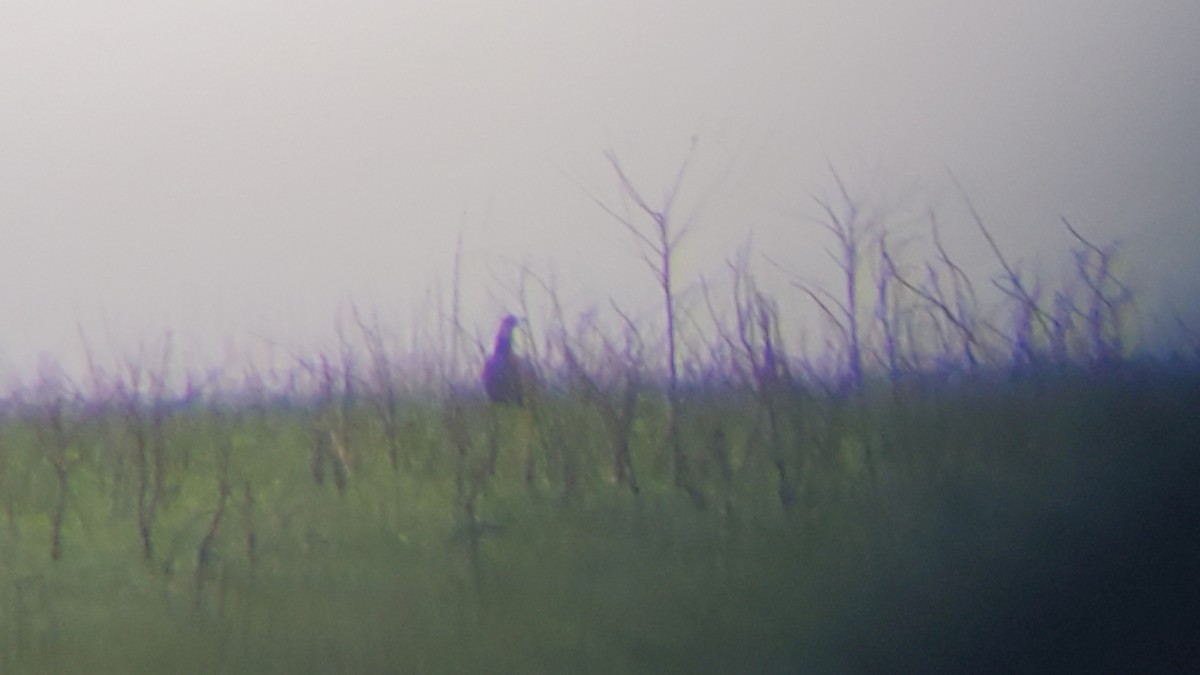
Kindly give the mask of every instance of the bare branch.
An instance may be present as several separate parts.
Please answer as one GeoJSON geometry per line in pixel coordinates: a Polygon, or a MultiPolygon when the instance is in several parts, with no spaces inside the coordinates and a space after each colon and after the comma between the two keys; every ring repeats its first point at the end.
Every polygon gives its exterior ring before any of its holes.
{"type": "Polygon", "coordinates": [[[1045,313],[1038,305],[1031,294],[1026,290],[1016,270],[1011,266],[990,232],[965,189],[954,173],[947,167],[947,172],[968,208],[973,220],[1004,270],[1006,276],[1013,287],[1012,293],[996,284],[1010,296],[1025,304],[1027,309],[1038,323],[1045,334],[1051,334],[1046,320],[1054,321],[1052,317],[1047,317],[1045,313]]]}

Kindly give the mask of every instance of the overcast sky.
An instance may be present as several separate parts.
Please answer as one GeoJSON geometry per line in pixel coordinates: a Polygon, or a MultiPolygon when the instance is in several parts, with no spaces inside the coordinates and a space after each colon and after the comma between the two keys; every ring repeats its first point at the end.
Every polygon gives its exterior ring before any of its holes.
{"type": "MultiPolygon", "coordinates": [[[[957,199],[944,169],[953,169],[1013,257],[1065,270],[1069,262],[1061,215],[1101,242],[1120,238],[1148,306],[1195,315],[1200,241],[1200,4],[1193,0],[1039,0],[1003,2],[844,0],[715,2],[707,0],[469,0],[352,2],[219,0],[201,2],[0,0],[0,371],[23,370],[45,351],[68,361],[80,352],[77,324],[103,349],[127,348],[172,328],[191,359],[203,360],[263,338],[297,346],[330,332],[337,309],[354,302],[405,322],[434,283],[449,284],[456,240],[463,235],[467,323],[490,327],[513,297],[495,285],[522,263],[555,273],[570,301],[650,302],[652,286],[630,242],[588,197],[614,198],[614,180],[602,154],[611,148],[650,196],[662,194],[695,136],[699,141],[679,209],[695,213],[695,231],[681,252],[681,275],[719,274],[722,260],[753,231],[755,246],[817,277],[829,271],[818,229],[802,220],[814,208],[810,193],[831,194],[830,162],[855,192],[903,213],[943,208],[952,222],[957,199]]],[[[959,254],[969,263],[990,263],[971,229],[943,221],[959,254]]]]}

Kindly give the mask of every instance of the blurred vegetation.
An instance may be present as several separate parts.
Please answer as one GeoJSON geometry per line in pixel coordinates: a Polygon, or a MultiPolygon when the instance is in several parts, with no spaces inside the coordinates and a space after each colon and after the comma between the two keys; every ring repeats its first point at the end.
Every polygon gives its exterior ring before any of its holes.
{"type": "Polygon", "coordinates": [[[1073,273],[1053,287],[1007,259],[968,200],[971,217],[1002,271],[989,280],[1002,301],[986,309],[973,281],[946,250],[931,217],[932,257],[921,265],[900,259],[902,245],[839,179],[834,199],[816,199],[843,289],[833,293],[767,257],[823,320],[820,331],[787,335],[779,301],[760,289],[747,247],[730,259],[727,284],[685,289],[672,276],[672,258],[688,230],[670,217],[684,169],[658,207],[633,186],[610,153],[622,199],[600,203],[636,241],[661,296],[662,316],[636,319],[616,305],[568,319],[552,284],[523,267],[515,296],[529,340],[522,345],[536,378],[524,407],[489,404],[472,374],[486,357],[486,341],[468,335],[458,316],[458,274],[449,307],[407,347],[376,317],[341,317],[336,347],[293,356],[291,367],[201,374],[180,368],[169,341],[106,370],[84,342],[90,372],[81,384],[47,360],[34,382],[10,390],[0,404],[0,673],[352,673],[1195,672],[1200,666],[1200,340],[1182,321],[1183,348],[1165,361],[1136,354],[1133,294],[1119,278],[1115,245],[1095,245],[1064,220],[1075,241],[1073,273]]]}
{"type": "Polygon", "coordinates": [[[315,409],[301,405],[239,406],[197,402],[177,405],[164,419],[164,485],[153,533],[153,556],[144,557],[137,516],[139,484],[127,411],[76,403],[65,407],[69,489],[58,560],[51,554],[58,485],[43,403],[12,408],[0,426],[0,669],[4,672],[801,672],[977,670],[1003,663],[1017,670],[1106,669],[1119,657],[1135,668],[1197,662],[1184,650],[1195,624],[1195,574],[1200,568],[1196,441],[1200,434],[1200,380],[1192,373],[1128,366],[1111,371],[1035,372],[1013,379],[993,374],[916,390],[899,399],[883,391],[840,399],[792,387],[781,393],[804,414],[781,438],[796,483],[782,485],[756,402],[730,393],[694,391],[680,400],[684,442],[693,460],[692,493],[676,489],[662,431],[664,410],[649,391],[631,430],[632,459],[641,485],[638,494],[615,482],[597,411],[572,397],[547,397],[531,434],[516,432],[529,413],[464,399],[459,417],[446,417],[435,401],[414,402],[401,439],[402,463],[393,470],[382,426],[367,404],[350,404],[345,487],[314,479],[315,409]],[[457,487],[453,433],[468,437],[467,474],[482,467],[494,429],[503,435],[495,475],[457,487]],[[478,489],[476,514],[468,517],[461,505],[467,490],[478,489]],[[525,479],[526,450],[536,453],[535,480],[525,479]]]}

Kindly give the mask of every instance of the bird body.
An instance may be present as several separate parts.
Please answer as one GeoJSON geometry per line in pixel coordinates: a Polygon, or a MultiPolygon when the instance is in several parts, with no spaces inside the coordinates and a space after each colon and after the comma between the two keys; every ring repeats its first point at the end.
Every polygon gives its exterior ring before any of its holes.
{"type": "Polygon", "coordinates": [[[513,350],[513,331],[521,320],[509,314],[502,320],[496,335],[493,351],[484,366],[481,379],[486,393],[493,405],[489,409],[491,424],[491,442],[485,465],[485,475],[494,475],[500,466],[513,466],[518,457],[524,456],[524,478],[527,485],[533,486],[536,464],[535,447],[532,438],[538,387],[535,372],[530,363],[513,350]],[[501,443],[501,437],[508,438],[507,442],[501,443]],[[502,454],[502,446],[510,450],[502,454]]]}
{"type": "Polygon", "coordinates": [[[531,373],[528,363],[513,352],[512,333],[519,321],[517,317],[508,314],[502,321],[496,335],[493,352],[485,364],[482,377],[484,388],[489,398],[495,403],[522,406],[526,403],[526,389],[531,373]]]}

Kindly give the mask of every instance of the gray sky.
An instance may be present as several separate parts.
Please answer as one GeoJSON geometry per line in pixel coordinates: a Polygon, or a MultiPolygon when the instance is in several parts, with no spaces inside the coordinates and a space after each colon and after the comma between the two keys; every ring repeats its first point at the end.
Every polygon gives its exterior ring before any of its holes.
{"type": "Polygon", "coordinates": [[[756,246],[819,278],[830,270],[817,229],[799,219],[814,208],[808,192],[829,193],[828,161],[836,165],[852,188],[902,214],[937,207],[963,261],[990,264],[977,237],[960,218],[945,166],[953,169],[1013,256],[1063,271],[1069,263],[1060,214],[1100,241],[1121,239],[1148,308],[1164,304],[1195,318],[1200,217],[1200,4],[1193,0],[965,2],[860,0],[714,2],[706,0],[449,0],[437,2],[204,1],[200,2],[0,0],[0,355],[0,372],[25,371],[44,350],[69,363],[79,352],[78,323],[105,350],[126,350],[171,328],[191,361],[213,360],[265,337],[298,347],[329,334],[337,310],[353,301],[405,321],[432,284],[449,282],[456,238],[462,233],[469,324],[490,327],[512,295],[492,287],[521,263],[555,273],[569,301],[649,302],[652,286],[629,242],[586,194],[616,195],[603,152],[613,148],[648,194],[661,194],[696,134],[700,141],[680,208],[697,210],[694,235],[680,255],[683,277],[719,272],[722,259],[753,230],[756,246]]]}

